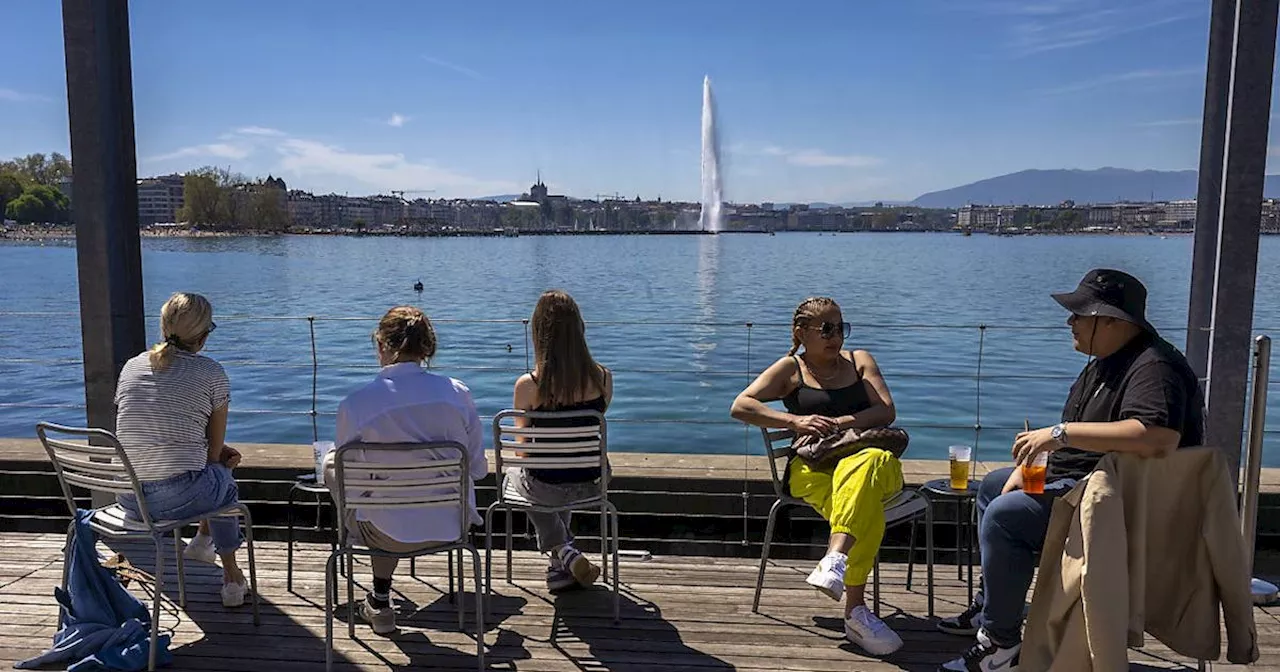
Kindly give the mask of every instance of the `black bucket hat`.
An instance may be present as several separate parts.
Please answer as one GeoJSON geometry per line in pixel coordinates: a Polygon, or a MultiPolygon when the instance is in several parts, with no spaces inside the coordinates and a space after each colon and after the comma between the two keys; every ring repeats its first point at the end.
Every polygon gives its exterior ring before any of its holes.
{"type": "Polygon", "coordinates": [[[1134,277],[1121,271],[1108,269],[1094,269],[1087,273],[1073,292],[1052,294],[1053,298],[1067,310],[1078,316],[1102,316],[1116,318],[1138,325],[1153,335],[1157,331],[1145,318],[1147,291],[1143,284],[1134,277]]]}

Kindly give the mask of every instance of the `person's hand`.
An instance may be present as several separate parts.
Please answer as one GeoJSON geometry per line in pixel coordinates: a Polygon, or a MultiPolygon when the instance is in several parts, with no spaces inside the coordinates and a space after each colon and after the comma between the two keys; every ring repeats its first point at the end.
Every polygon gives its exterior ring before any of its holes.
{"type": "Polygon", "coordinates": [[[1001,494],[1006,494],[1015,490],[1023,489],[1022,468],[1015,467],[1002,488],[1001,494]]]}
{"type": "Polygon", "coordinates": [[[242,457],[241,453],[230,446],[224,445],[220,457],[220,463],[229,468],[234,469],[240,464],[242,457]]]}
{"type": "Polygon", "coordinates": [[[1036,456],[1042,453],[1049,453],[1058,449],[1059,445],[1052,435],[1052,428],[1042,428],[1026,432],[1019,433],[1015,439],[1012,450],[1012,455],[1016,465],[1020,465],[1031,462],[1036,456]]]}
{"type": "Polygon", "coordinates": [[[790,429],[798,435],[826,436],[839,430],[839,424],[836,419],[827,416],[815,415],[795,416],[790,420],[790,429]]]}

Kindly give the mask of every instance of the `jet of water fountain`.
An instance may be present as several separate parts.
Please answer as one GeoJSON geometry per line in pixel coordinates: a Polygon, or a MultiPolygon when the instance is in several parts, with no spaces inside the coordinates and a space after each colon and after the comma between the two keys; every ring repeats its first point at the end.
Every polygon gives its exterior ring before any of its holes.
{"type": "Polygon", "coordinates": [[[719,145],[716,127],[714,104],[709,76],[704,78],[701,129],[701,211],[699,219],[699,230],[716,233],[721,232],[723,199],[723,187],[719,164],[719,145]]]}

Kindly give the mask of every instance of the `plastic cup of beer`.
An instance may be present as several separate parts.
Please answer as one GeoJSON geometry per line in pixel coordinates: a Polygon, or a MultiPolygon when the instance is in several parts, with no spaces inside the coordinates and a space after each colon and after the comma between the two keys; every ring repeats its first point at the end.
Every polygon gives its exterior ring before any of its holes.
{"type": "Polygon", "coordinates": [[[1047,466],[1048,452],[1043,452],[1038,454],[1032,459],[1026,462],[1021,466],[1024,492],[1031,494],[1043,494],[1044,490],[1047,466]]]}
{"type": "Polygon", "coordinates": [[[313,445],[314,458],[315,462],[314,467],[315,479],[317,484],[324,484],[324,464],[327,454],[335,449],[335,442],[331,441],[315,441],[313,445]]]}
{"type": "Polygon", "coordinates": [[[971,446],[961,445],[953,445],[948,447],[950,471],[950,487],[954,490],[967,490],[969,481],[972,450],[971,446]]]}

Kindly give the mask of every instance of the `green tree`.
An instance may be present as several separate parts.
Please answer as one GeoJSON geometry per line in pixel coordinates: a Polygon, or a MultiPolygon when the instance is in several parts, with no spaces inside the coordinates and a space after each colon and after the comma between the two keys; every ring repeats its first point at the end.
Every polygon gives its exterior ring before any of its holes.
{"type": "Polygon", "coordinates": [[[4,213],[8,203],[15,200],[22,195],[24,188],[21,180],[15,174],[9,173],[0,173],[0,213],[4,213]]]}
{"type": "Polygon", "coordinates": [[[252,187],[248,201],[249,218],[254,229],[276,232],[283,231],[288,228],[288,219],[287,214],[281,204],[283,200],[283,191],[260,181],[252,187]]]}
{"type": "Polygon", "coordinates": [[[362,218],[357,218],[353,223],[356,230],[357,234],[363,234],[366,226],[366,221],[362,218]]]}
{"type": "Polygon", "coordinates": [[[22,176],[28,181],[43,185],[55,185],[63,178],[69,178],[72,174],[71,164],[67,157],[59,153],[55,152],[47,156],[42,153],[31,154],[23,157],[18,157],[9,161],[0,162],[0,173],[12,173],[22,176]]]}
{"type": "Polygon", "coordinates": [[[6,217],[22,224],[43,223],[46,206],[40,199],[28,192],[7,204],[5,213],[6,217]]]}

